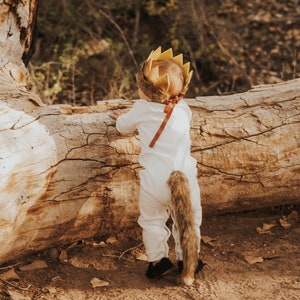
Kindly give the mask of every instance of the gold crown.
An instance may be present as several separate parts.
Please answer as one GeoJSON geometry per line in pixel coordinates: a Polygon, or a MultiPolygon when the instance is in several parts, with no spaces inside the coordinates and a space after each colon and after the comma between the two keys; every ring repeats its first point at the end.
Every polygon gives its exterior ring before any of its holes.
{"type": "Polygon", "coordinates": [[[172,47],[161,53],[161,47],[159,47],[155,50],[152,50],[150,54],[146,60],[141,64],[140,69],[137,75],[137,81],[138,85],[142,91],[154,101],[163,102],[166,100],[167,94],[170,84],[168,73],[161,77],[159,75],[159,67],[157,66],[153,67],[153,62],[159,60],[171,60],[175,62],[183,71],[184,75],[184,83],[183,88],[179,96],[183,96],[186,92],[193,73],[193,71],[190,71],[190,62],[183,64],[183,55],[181,54],[173,57],[173,52],[172,47]],[[163,86],[160,84],[163,83],[164,90],[158,89],[155,85],[163,86]]]}

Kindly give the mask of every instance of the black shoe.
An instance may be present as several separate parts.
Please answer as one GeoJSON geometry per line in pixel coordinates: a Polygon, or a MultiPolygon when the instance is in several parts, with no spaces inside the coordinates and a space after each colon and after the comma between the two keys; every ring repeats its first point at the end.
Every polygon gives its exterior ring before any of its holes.
{"type": "Polygon", "coordinates": [[[205,264],[202,260],[198,259],[198,263],[195,273],[197,273],[201,271],[206,264],[206,262],[205,264]]]}
{"type": "Polygon", "coordinates": [[[158,263],[153,266],[153,263],[151,262],[149,263],[148,268],[146,272],[146,276],[150,279],[152,279],[158,276],[162,276],[166,274],[173,266],[172,262],[166,257],[163,257],[158,263]]]}
{"type": "MultiPolygon", "coordinates": [[[[206,265],[202,260],[198,259],[198,263],[197,267],[195,271],[195,273],[197,273],[203,269],[204,265],[206,265]]],[[[182,262],[181,260],[177,262],[177,266],[178,266],[179,273],[182,273],[183,267],[183,260],[182,262]]]]}
{"type": "Polygon", "coordinates": [[[178,269],[179,273],[182,273],[183,269],[183,260],[182,262],[181,260],[177,262],[178,269]]]}

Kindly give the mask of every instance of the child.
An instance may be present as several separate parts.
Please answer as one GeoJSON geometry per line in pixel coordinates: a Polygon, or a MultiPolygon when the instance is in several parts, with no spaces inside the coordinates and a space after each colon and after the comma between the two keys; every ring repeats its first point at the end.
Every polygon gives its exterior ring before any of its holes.
{"type": "MultiPolygon", "coordinates": [[[[191,142],[189,133],[191,117],[191,112],[187,104],[181,100],[187,90],[192,74],[189,70],[189,63],[183,64],[182,54],[173,57],[172,48],[162,53],[160,47],[149,55],[148,59],[142,63],[137,74],[138,93],[140,98],[127,113],[123,114],[119,111],[115,111],[111,116],[116,119],[116,127],[119,132],[124,134],[133,132],[137,129],[140,137],[141,151],[139,158],[139,162],[144,169],[140,171],[140,187],[139,206],[140,214],[138,222],[143,231],[143,240],[149,263],[146,275],[150,279],[165,274],[173,265],[168,256],[169,250],[167,242],[170,236],[170,231],[166,225],[167,221],[171,214],[173,221],[172,210],[170,201],[171,195],[168,180],[172,171],[177,170],[185,174],[188,180],[194,216],[194,225],[198,240],[198,253],[200,249],[200,227],[202,219],[202,211],[200,201],[200,190],[198,185],[197,176],[196,160],[191,157],[190,150],[191,142]]],[[[173,222],[172,233],[175,240],[175,249],[177,262],[180,272],[183,268],[182,257],[182,250],[178,230],[173,222]]],[[[202,269],[202,263],[199,259],[195,273],[202,269]]]]}

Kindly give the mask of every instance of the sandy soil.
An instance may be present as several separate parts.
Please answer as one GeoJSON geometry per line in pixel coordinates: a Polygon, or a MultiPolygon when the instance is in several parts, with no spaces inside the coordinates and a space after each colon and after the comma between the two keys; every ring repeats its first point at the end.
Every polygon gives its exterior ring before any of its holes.
{"type": "MultiPolygon", "coordinates": [[[[299,207],[292,206],[239,213],[214,216],[204,218],[202,229],[203,238],[201,251],[203,261],[207,264],[203,270],[198,276],[193,286],[187,287],[180,283],[180,278],[176,266],[164,277],[148,281],[144,274],[147,267],[141,242],[141,233],[139,228],[82,241],[75,244],[48,250],[15,262],[16,265],[4,266],[0,267],[0,299],[26,300],[33,299],[65,300],[98,299],[205,299],[256,299],[284,299],[295,300],[300,298],[300,254],[299,248],[300,234],[299,207]]],[[[172,241],[170,241],[170,258],[174,260],[174,255],[172,241]]]]}

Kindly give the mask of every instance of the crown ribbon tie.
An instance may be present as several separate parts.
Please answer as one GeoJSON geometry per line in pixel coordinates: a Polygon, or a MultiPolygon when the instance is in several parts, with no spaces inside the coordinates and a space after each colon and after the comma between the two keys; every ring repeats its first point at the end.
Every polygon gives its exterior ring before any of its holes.
{"type": "Polygon", "coordinates": [[[164,111],[166,114],[166,115],[161,124],[153,139],[152,140],[149,145],[150,148],[153,148],[156,142],[163,131],[167,123],[170,118],[174,108],[178,101],[178,96],[175,96],[169,100],[169,103],[165,105],[164,111]]]}

